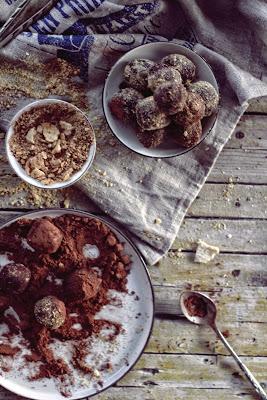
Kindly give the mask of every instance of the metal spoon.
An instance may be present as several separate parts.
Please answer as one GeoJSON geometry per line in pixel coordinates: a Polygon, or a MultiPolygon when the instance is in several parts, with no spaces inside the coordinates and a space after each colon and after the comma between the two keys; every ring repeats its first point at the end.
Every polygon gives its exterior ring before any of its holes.
{"type": "Polygon", "coordinates": [[[204,325],[208,325],[212,328],[228,350],[234,358],[237,363],[257,392],[261,399],[267,400],[267,395],[259,383],[250,371],[244,364],[239,357],[232,348],[221,332],[216,325],[216,316],[217,312],[215,303],[207,296],[198,292],[190,291],[186,291],[181,294],[180,299],[180,303],[182,311],[186,318],[190,321],[196,324],[204,325]],[[192,302],[192,296],[198,301],[198,305],[194,305],[194,298],[192,302]]]}

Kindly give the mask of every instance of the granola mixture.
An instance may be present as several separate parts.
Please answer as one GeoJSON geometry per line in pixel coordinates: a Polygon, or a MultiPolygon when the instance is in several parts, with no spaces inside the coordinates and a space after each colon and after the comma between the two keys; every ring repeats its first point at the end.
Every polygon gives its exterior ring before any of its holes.
{"type": "Polygon", "coordinates": [[[80,170],[87,159],[89,149],[93,142],[93,132],[85,117],[70,106],[63,104],[49,104],[51,105],[39,106],[22,114],[15,124],[14,129],[14,133],[10,141],[10,148],[16,158],[28,175],[46,185],[48,185],[58,182],[67,181],[75,173],[80,170]]]}

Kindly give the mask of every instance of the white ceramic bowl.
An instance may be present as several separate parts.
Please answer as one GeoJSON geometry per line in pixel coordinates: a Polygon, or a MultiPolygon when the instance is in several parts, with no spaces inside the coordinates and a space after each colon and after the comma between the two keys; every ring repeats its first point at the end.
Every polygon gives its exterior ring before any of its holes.
{"type": "MultiPolygon", "coordinates": [[[[123,78],[123,72],[127,63],[134,59],[143,58],[157,61],[170,54],[176,53],[181,54],[189,58],[196,66],[196,80],[203,80],[212,84],[219,94],[218,86],[214,75],[210,67],[205,60],[193,51],[177,44],[165,42],[157,42],[143,45],[142,45],[130,51],[121,57],[115,64],[110,71],[105,83],[103,94],[103,107],[107,122],[114,135],[126,146],[137,153],[146,156],[160,158],[164,158],[176,156],[183,154],[195,147],[187,148],[180,147],[177,143],[171,141],[162,144],[156,148],[146,148],[138,141],[134,127],[129,124],[123,123],[112,114],[109,107],[109,102],[114,94],[119,91],[123,78]]],[[[203,135],[200,141],[197,145],[206,137],[213,127],[218,114],[214,114],[202,120],[203,135]]]]}
{"type": "Polygon", "coordinates": [[[66,102],[61,100],[55,99],[45,99],[32,102],[23,108],[15,115],[10,124],[8,131],[6,135],[6,151],[8,160],[11,166],[15,172],[21,179],[30,184],[37,187],[45,189],[60,189],[71,185],[78,181],[85,173],[89,169],[92,164],[95,155],[96,147],[96,143],[93,128],[90,122],[83,112],[78,108],[72,104],[66,102]],[[89,150],[88,155],[86,162],[82,165],[81,169],[74,174],[69,179],[65,181],[61,181],[48,185],[46,185],[28,175],[14,156],[9,146],[9,142],[14,132],[14,126],[19,117],[25,112],[35,108],[42,107],[51,104],[57,104],[61,105],[64,104],[78,112],[83,114],[92,130],[93,142],[89,150]]]}

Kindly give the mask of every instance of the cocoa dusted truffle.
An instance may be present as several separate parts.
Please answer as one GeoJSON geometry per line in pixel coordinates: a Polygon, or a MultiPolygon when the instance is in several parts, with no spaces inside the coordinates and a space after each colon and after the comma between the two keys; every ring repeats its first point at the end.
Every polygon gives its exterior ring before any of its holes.
{"type": "Polygon", "coordinates": [[[164,83],[169,82],[175,82],[179,84],[183,83],[182,82],[181,74],[176,70],[174,68],[158,65],[158,66],[154,68],[153,67],[151,71],[148,75],[148,87],[153,93],[156,89],[158,87],[164,83]]]}
{"type": "Polygon", "coordinates": [[[199,95],[195,93],[189,92],[187,98],[185,106],[183,110],[177,113],[173,116],[173,121],[178,125],[185,127],[193,124],[200,120],[204,117],[205,113],[205,105],[203,100],[199,95]]]}
{"type": "Polygon", "coordinates": [[[40,324],[45,326],[50,329],[56,329],[63,325],[65,321],[66,317],[66,311],[65,304],[55,296],[47,296],[37,301],[34,307],[34,314],[36,319],[40,324]]]}
{"type": "Polygon", "coordinates": [[[95,297],[99,290],[102,280],[98,276],[96,272],[92,270],[82,269],[74,271],[72,274],[70,274],[65,283],[66,293],[70,300],[75,301],[87,300],[95,297]]]}
{"type": "Polygon", "coordinates": [[[165,137],[166,133],[165,129],[149,130],[150,131],[144,130],[140,128],[137,132],[137,136],[139,140],[143,145],[144,147],[149,148],[153,148],[157,147],[164,142],[165,137]]]}
{"type": "Polygon", "coordinates": [[[141,92],[146,90],[147,88],[147,83],[148,73],[151,67],[153,67],[154,63],[153,61],[146,59],[136,59],[134,60],[133,60],[127,64],[124,70],[124,78],[126,83],[131,87],[141,92]]]}
{"type": "Polygon", "coordinates": [[[17,293],[23,293],[26,289],[30,281],[31,277],[31,272],[29,268],[22,264],[17,264],[13,263],[7,265],[3,267],[0,273],[0,289],[6,292],[17,293]]]}
{"type": "Polygon", "coordinates": [[[150,96],[141,100],[137,103],[136,110],[136,114],[137,122],[142,129],[147,130],[151,130],[160,129],[165,127],[169,125],[170,121],[169,117],[159,109],[153,97],[154,96],[150,96]]]}
{"type": "Polygon", "coordinates": [[[109,106],[111,111],[116,117],[122,121],[128,121],[133,119],[135,115],[135,109],[136,105],[139,100],[143,99],[143,95],[136,90],[132,88],[124,88],[119,92],[114,94],[109,102],[109,106]]]}
{"type": "Polygon", "coordinates": [[[162,59],[161,62],[163,65],[171,67],[177,70],[181,75],[184,82],[188,81],[192,81],[195,77],[196,68],[194,63],[189,59],[185,56],[180,54],[170,54],[162,59]]]}
{"type": "Polygon", "coordinates": [[[182,111],[186,103],[187,93],[186,89],[183,85],[176,82],[167,82],[157,87],[154,93],[154,98],[160,110],[164,112],[168,115],[172,115],[178,113],[176,112],[182,111]]]}
{"type": "Polygon", "coordinates": [[[182,146],[182,147],[189,148],[195,145],[200,141],[202,134],[202,126],[200,121],[196,122],[196,123],[186,127],[187,128],[179,127],[177,125],[176,130],[173,126],[172,136],[174,137],[178,144],[182,146]]]}
{"type": "Polygon", "coordinates": [[[188,87],[188,91],[198,94],[203,100],[205,104],[205,116],[209,116],[217,110],[219,101],[219,97],[218,93],[214,87],[208,82],[204,81],[196,81],[198,82],[191,83],[188,87]]]}
{"type": "Polygon", "coordinates": [[[34,221],[30,230],[27,236],[27,240],[30,245],[36,250],[46,253],[51,254],[56,252],[59,248],[61,244],[63,238],[63,234],[61,230],[48,220],[44,219],[39,219],[34,221]]]}

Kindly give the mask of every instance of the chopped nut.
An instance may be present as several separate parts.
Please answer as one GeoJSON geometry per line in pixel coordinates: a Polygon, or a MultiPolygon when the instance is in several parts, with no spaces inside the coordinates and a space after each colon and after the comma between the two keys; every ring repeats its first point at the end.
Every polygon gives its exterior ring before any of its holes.
{"type": "Polygon", "coordinates": [[[56,145],[52,151],[52,154],[56,154],[61,152],[61,142],[59,139],[56,144],[56,145]]]}
{"type": "Polygon", "coordinates": [[[161,224],[162,222],[163,221],[159,218],[155,218],[154,223],[155,224],[161,224]]]}
{"type": "Polygon", "coordinates": [[[207,263],[214,259],[217,254],[218,254],[220,250],[218,247],[210,245],[201,240],[198,240],[198,245],[197,247],[194,261],[197,263],[207,263]]]}
{"type": "Polygon", "coordinates": [[[32,178],[33,177],[35,179],[40,179],[41,177],[41,179],[45,177],[45,173],[41,170],[37,168],[35,168],[35,170],[34,168],[30,174],[32,178]]]}
{"type": "Polygon", "coordinates": [[[34,144],[35,143],[34,138],[35,140],[35,136],[37,132],[35,128],[34,127],[30,129],[27,134],[26,137],[27,142],[32,143],[30,144],[34,144]]]}
{"type": "Polygon", "coordinates": [[[60,132],[56,126],[52,124],[48,123],[43,123],[42,126],[43,130],[43,134],[45,138],[46,141],[51,143],[55,142],[58,138],[60,134],[60,132]]]}

